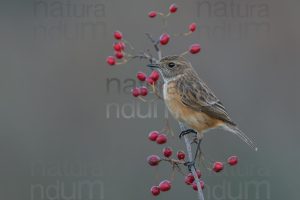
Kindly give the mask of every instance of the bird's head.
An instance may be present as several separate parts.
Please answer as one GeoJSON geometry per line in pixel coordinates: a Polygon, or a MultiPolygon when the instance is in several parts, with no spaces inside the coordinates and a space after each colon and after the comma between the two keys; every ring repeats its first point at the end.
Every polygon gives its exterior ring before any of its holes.
{"type": "Polygon", "coordinates": [[[192,67],[189,61],[187,61],[184,57],[176,55],[170,55],[172,56],[167,56],[163,58],[156,64],[149,64],[148,67],[151,67],[157,69],[162,75],[166,80],[174,78],[179,75],[183,74],[188,70],[192,69],[192,67]]]}

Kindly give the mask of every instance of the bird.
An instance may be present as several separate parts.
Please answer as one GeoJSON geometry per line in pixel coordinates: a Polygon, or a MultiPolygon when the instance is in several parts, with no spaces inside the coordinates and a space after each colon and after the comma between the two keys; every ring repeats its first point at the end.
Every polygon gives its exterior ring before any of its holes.
{"type": "Polygon", "coordinates": [[[238,128],[237,124],[231,119],[224,106],[212,91],[199,76],[189,61],[181,55],[171,55],[164,57],[156,63],[147,64],[148,66],[159,71],[164,81],[163,88],[163,99],[171,115],[178,121],[192,128],[181,132],[180,137],[186,134],[195,133],[200,144],[205,132],[206,132],[212,129],[221,128],[233,133],[236,135],[257,152],[257,148],[252,140],[238,128]]]}

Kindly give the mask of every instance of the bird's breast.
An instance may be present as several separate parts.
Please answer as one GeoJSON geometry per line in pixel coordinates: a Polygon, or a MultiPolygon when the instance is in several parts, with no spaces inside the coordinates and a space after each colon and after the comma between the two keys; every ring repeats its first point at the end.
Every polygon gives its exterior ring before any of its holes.
{"type": "Polygon", "coordinates": [[[181,98],[182,94],[181,93],[182,90],[179,89],[176,83],[176,81],[169,81],[164,84],[163,90],[163,94],[164,100],[166,105],[173,117],[177,120],[185,123],[191,127],[199,132],[203,132],[204,130],[218,126],[220,123],[220,121],[212,118],[206,114],[200,111],[194,110],[193,108],[186,105],[182,103],[181,98]]]}
{"type": "Polygon", "coordinates": [[[164,84],[163,93],[165,103],[171,114],[172,114],[175,119],[182,121],[182,120],[184,117],[186,110],[187,112],[186,106],[182,103],[181,98],[181,93],[179,89],[177,87],[176,81],[169,81],[164,84]]]}

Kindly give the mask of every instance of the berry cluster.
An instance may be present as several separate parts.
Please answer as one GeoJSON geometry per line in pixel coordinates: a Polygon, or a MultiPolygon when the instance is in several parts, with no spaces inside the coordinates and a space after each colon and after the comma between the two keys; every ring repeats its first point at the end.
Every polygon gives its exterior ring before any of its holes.
{"type": "Polygon", "coordinates": [[[113,48],[115,52],[114,55],[116,56],[111,56],[107,57],[107,58],[106,62],[110,65],[115,65],[116,63],[116,59],[123,59],[124,57],[124,53],[126,45],[125,44],[123,40],[122,42],[123,34],[119,31],[115,31],[114,33],[114,37],[117,41],[113,43],[113,48]]]}
{"type": "MultiPolygon", "coordinates": [[[[150,166],[158,166],[161,161],[165,161],[169,162],[173,164],[184,164],[185,154],[183,151],[178,151],[176,155],[177,155],[177,159],[171,159],[172,154],[173,156],[173,151],[171,147],[164,147],[162,151],[164,158],[161,158],[157,155],[151,155],[147,157],[147,161],[150,166]]],[[[171,187],[171,181],[167,180],[164,180],[160,182],[158,186],[152,186],[151,189],[151,193],[155,196],[159,195],[161,191],[162,192],[170,191],[171,187]]],[[[167,143],[167,135],[163,133],[161,133],[157,131],[151,131],[148,135],[148,139],[151,141],[161,145],[167,143]]]]}
{"type": "Polygon", "coordinates": [[[159,133],[158,131],[153,131],[149,133],[148,137],[150,141],[154,141],[158,144],[163,144],[167,142],[167,135],[163,133],[159,133]]]}
{"type": "MultiPolygon", "coordinates": [[[[224,169],[224,165],[223,162],[215,162],[213,165],[212,171],[213,170],[215,172],[219,172],[223,170],[224,169]]],[[[230,164],[228,165],[233,166],[237,164],[238,162],[238,157],[236,156],[230,156],[227,160],[227,164],[230,164]]]]}
{"type": "MultiPolygon", "coordinates": [[[[114,42],[113,45],[114,52],[114,56],[108,56],[106,60],[107,64],[112,66],[118,64],[125,64],[127,61],[128,60],[124,57],[126,56],[125,52],[125,48],[126,46],[124,41],[117,41],[119,42],[114,42]],[[123,60],[123,62],[121,62],[117,63],[117,59],[123,60]]],[[[115,39],[120,40],[123,38],[122,33],[119,31],[117,31],[114,33],[115,39]]]]}
{"type": "Polygon", "coordinates": [[[158,186],[152,186],[150,190],[152,194],[152,195],[157,196],[159,195],[161,191],[164,192],[169,191],[171,188],[171,182],[168,180],[164,180],[160,182],[158,186]]]}
{"type": "Polygon", "coordinates": [[[171,4],[169,7],[169,13],[166,15],[162,13],[155,11],[150,11],[148,14],[148,15],[150,18],[154,18],[158,15],[162,16],[163,17],[168,16],[173,13],[176,13],[177,9],[178,11],[178,6],[175,4],[171,4]]]}
{"type": "Polygon", "coordinates": [[[147,96],[148,92],[148,88],[144,86],[140,87],[136,87],[132,89],[132,94],[134,97],[143,96],[147,96]]]}
{"type": "Polygon", "coordinates": [[[159,79],[160,75],[159,76],[159,72],[158,72],[154,70],[153,70],[149,76],[147,77],[145,73],[141,72],[138,72],[136,76],[138,80],[144,82],[145,80],[148,84],[152,85],[156,83],[159,79]]]}
{"type": "MultiPolygon", "coordinates": [[[[136,78],[142,83],[146,82],[147,84],[151,86],[152,92],[153,93],[157,95],[156,87],[155,86],[160,77],[158,72],[154,70],[153,70],[149,76],[148,76],[144,73],[143,72],[139,72],[136,74],[136,78]]],[[[143,97],[147,96],[149,92],[147,87],[145,86],[139,86],[141,87],[136,87],[132,89],[132,95],[135,97],[139,97],[144,101],[147,101],[140,97],[143,97]]]]}
{"type": "MultiPolygon", "coordinates": [[[[177,12],[178,8],[179,7],[175,4],[171,4],[173,5],[170,5],[168,14],[161,13],[156,11],[151,11],[147,14],[150,18],[154,18],[158,15],[162,17],[163,17],[164,20],[172,14],[177,12]]],[[[177,36],[186,36],[196,31],[197,27],[196,23],[191,23],[188,27],[188,32],[182,33],[184,34],[174,34],[175,38],[177,36]]],[[[166,45],[169,43],[170,39],[171,36],[167,33],[164,33],[160,36],[159,41],[160,45],[166,45]]],[[[199,44],[192,44],[189,49],[189,51],[182,53],[182,55],[187,54],[185,53],[190,52],[191,54],[195,54],[200,52],[201,50],[201,48],[199,44]]]]}
{"type": "MultiPolygon", "coordinates": [[[[196,191],[198,191],[197,184],[195,181],[195,179],[192,173],[189,173],[185,176],[184,181],[187,185],[193,186],[191,187],[196,191]]],[[[202,174],[201,174],[200,170],[196,170],[197,176],[200,181],[200,185],[202,190],[204,189],[204,181],[200,179],[202,174]]]]}
{"type": "MultiPolygon", "coordinates": [[[[161,158],[157,155],[151,155],[147,157],[147,161],[150,166],[157,166],[162,161],[167,161],[174,165],[184,164],[185,162],[185,156],[186,156],[184,151],[177,151],[176,155],[177,159],[172,159],[171,157],[173,154],[173,149],[170,147],[164,147],[162,151],[164,158],[161,158]]],[[[157,196],[159,195],[162,190],[162,192],[169,191],[171,188],[171,181],[167,180],[163,180],[158,186],[152,186],[150,192],[151,190],[152,195],[157,196]]],[[[151,131],[148,136],[149,141],[155,141],[159,144],[163,144],[167,142],[167,136],[164,134],[157,131],[151,131]]],[[[193,189],[197,191],[198,190],[197,185],[195,181],[195,179],[192,173],[189,173],[189,174],[185,176],[184,181],[187,185],[191,185],[193,189]]],[[[200,170],[197,170],[196,172],[199,179],[201,178],[201,174],[200,170]]],[[[202,190],[204,187],[204,183],[201,179],[200,182],[202,190]]]]}
{"type": "MultiPolygon", "coordinates": [[[[171,158],[173,154],[173,149],[170,147],[165,147],[162,149],[162,153],[163,157],[161,157],[157,155],[151,155],[147,157],[147,161],[150,166],[158,166],[160,162],[165,161],[166,161],[172,164],[174,170],[174,166],[179,167],[179,165],[183,165],[186,163],[185,160],[186,155],[184,151],[179,150],[176,154],[176,158],[171,158]]],[[[167,143],[167,135],[158,131],[151,131],[148,135],[148,139],[151,141],[161,145],[167,143]]],[[[167,180],[163,180],[158,186],[153,186],[151,187],[151,191],[152,195],[157,196],[162,192],[169,191],[171,188],[171,181],[167,180]]],[[[189,172],[184,178],[184,182],[188,185],[189,185],[196,191],[198,191],[197,182],[196,184],[195,178],[191,172],[189,172]]],[[[213,162],[212,171],[213,171],[217,173],[222,171],[224,169],[224,165],[223,162],[213,162]]],[[[238,157],[236,156],[231,156],[227,159],[227,163],[231,166],[235,166],[238,162],[238,157]]],[[[200,170],[196,170],[197,176],[200,182],[200,185],[201,189],[204,189],[204,181],[201,179],[202,175],[200,170]]]]}
{"type": "MultiPolygon", "coordinates": [[[[136,58],[142,58],[151,59],[151,56],[145,52],[141,55],[133,55],[129,52],[124,50],[126,46],[125,43],[129,45],[131,50],[135,52],[133,47],[129,42],[124,39],[123,34],[119,31],[115,31],[113,35],[115,40],[117,40],[113,43],[114,55],[115,56],[108,56],[106,60],[106,62],[110,65],[115,65],[124,64],[126,63],[130,60],[136,58]],[[121,60],[121,62],[117,62],[117,60],[121,60]]],[[[193,23],[189,24],[187,32],[186,32],[179,34],[172,34],[166,33],[166,32],[161,34],[157,41],[155,41],[152,37],[148,36],[156,46],[159,45],[163,46],[168,44],[170,42],[171,38],[171,37],[186,36],[190,35],[191,34],[196,31],[197,27],[197,24],[193,22],[193,23]]],[[[169,6],[169,10],[167,14],[162,13],[157,11],[150,11],[148,14],[149,18],[155,18],[159,16],[163,19],[164,23],[165,26],[166,24],[166,19],[173,14],[177,12],[178,8],[177,4],[173,4],[169,6]]],[[[180,55],[184,55],[188,53],[195,54],[199,53],[201,50],[201,48],[199,44],[195,43],[195,44],[190,45],[189,49],[180,55]]]]}

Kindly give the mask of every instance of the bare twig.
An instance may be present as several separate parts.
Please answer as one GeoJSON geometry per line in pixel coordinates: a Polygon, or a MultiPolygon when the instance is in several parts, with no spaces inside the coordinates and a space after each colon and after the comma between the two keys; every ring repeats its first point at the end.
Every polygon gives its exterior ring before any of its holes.
{"type": "Polygon", "coordinates": [[[157,62],[158,62],[158,60],[152,56],[151,56],[145,52],[144,52],[142,53],[141,53],[137,55],[129,55],[128,57],[131,59],[138,59],[136,58],[143,59],[148,59],[150,63],[157,62]]]}
{"type": "Polygon", "coordinates": [[[154,40],[152,36],[150,35],[152,34],[146,33],[146,35],[148,38],[153,44],[156,51],[158,55],[158,60],[161,60],[162,56],[162,53],[158,45],[160,43],[158,41],[154,40]]]}
{"type": "Polygon", "coordinates": [[[177,165],[186,163],[182,160],[167,158],[162,158],[162,160],[169,162],[172,164],[177,164],[177,165]]]}

